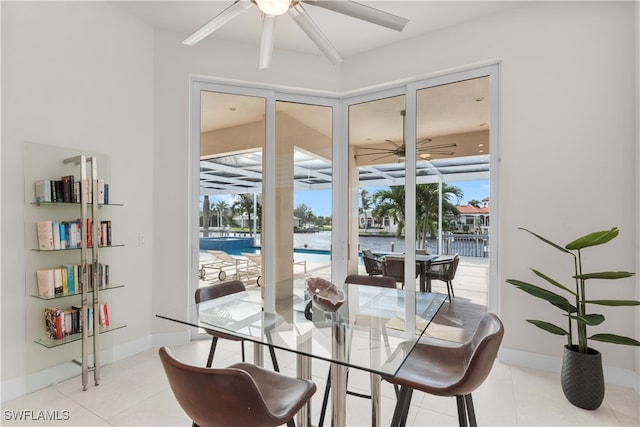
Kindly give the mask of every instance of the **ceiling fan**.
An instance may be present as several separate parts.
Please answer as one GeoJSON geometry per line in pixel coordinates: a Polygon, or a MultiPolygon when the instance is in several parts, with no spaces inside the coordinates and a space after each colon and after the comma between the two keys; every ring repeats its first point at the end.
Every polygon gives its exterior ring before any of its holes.
{"type": "MultiPolygon", "coordinates": [[[[390,157],[396,156],[399,162],[404,161],[406,154],[406,145],[404,133],[405,125],[405,119],[406,111],[402,110],[400,113],[403,118],[403,134],[402,143],[398,144],[391,140],[384,140],[392,146],[392,148],[370,147],[359,147],[359,150],[368,150],[369,152],[354,155],[357,159],[362,156],[379,156],[371,161],[375,161],[390,157]]],[[[448,143],[432,145],[427,145],[433,140],[430,138],[425,138],[416,142],[416,152],[419,160],[429,160],[433,155],[450,156],[455,155],[453,151],[447,149],[457,147],[456,143],[448,143]]]]}
{"type": "Polygon", "coordinates": [[[275,20],[277,16],[287,13],[332,63],[336,64],[343,61],[336,49],[303,8],[302,3],[308,4],[326,9],[398,31],[402,31],[407,23],[407,19],[349,0],[236,0],[236,1],[184,40],[182,43],[190,46],[200,41],[244,11],[255,5],[263,12],[259,67],[263,69],[269,67],[273,49],[275,20]]]}

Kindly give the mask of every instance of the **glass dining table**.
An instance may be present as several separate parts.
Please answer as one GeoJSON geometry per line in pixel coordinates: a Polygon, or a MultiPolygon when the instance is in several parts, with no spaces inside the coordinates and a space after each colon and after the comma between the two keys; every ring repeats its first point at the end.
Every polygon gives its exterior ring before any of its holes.
{"type": "MultiPolygon", "coordinates": [[[[309,306],[310,297],[303,286],[295,286],[291,302],[286,309],[279,309],[275,312],[268,312],[263,309],[260,287],[171,311],[156,313],[157,317],[194,327],[222,332],[254,343],[254,363],[261,365],[264,346],[268,346],[296,354],[296,373],[298,377],[311,379],[313,359],[331,362],[331,384],[332,426],[346,426],[347,368],[354,368],[369,372],[371,379],[371,426],[380,425],[380,381],[382,376],[394,376],[446,299],[446,294],[419,292],[415,295],[415,323],[415,331],[405,331],[405,297],[404,290],[371,286],[343,284],[342,288],[345,296],[343,305],[335,312],[326,312],[314,305],[309,306]]],[[[297,414],[298,426],[310,426],[311,410],[310,403],[297,414]]]]}

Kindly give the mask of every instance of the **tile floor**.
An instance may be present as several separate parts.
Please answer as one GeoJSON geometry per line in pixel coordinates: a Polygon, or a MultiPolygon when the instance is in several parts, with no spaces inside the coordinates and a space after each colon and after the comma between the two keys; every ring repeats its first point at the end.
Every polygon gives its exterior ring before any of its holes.
{"type": "MultiPolygon", "coordinates": [[[[40,426],[58,425],[73,426],[190,426],[190,421],[177,404],[170,390],[157,355],[157,349],[151,349],[103,368],[101,384],[82,392],[79,378],[75,378],[2,404],[3,413],[2,426],[40,426]],[[28,420],[20,421],[11,419],[11,415],[26,411],[36,412],[41,410],[58,411],[59,418],[69,418],[61,421],[28,420]]],[[[488,380],[473,394],[478,424],[482,426],[638,426],[640,422],[640,398],[633,390],[608,384],[604,404],[596,411],[581,410],[568,403],[562,394],[558,375],[503,364],[497,361],[488,380]]],[[[418,426],[457,426],[455,399],[436,397],[415,392],[407,425],[418,426]]],[[[171,347],[176,357],[189,363],[205,365],[210,340],[199,340],[188,345],[171,347]]],[[[347,406],[347,426],[369,426],[370,401],[349,396],[347,406]]],[[[319,387],[312,401],[313,422],[317,423],[328,365],[313,361],[313,379],[319,387]]],[[[239,343],[220,340],[213,365],[225,366],[239,359],[239,343]]],[[[382,382],[382,425],[388,425],[391,419],[395,400],[393,389],[388,383],[382,382]]],[[[368,375],[351,370],[349,379],[349,389],[366,391],[368,387],[368,375]]],[[[295,358],[289,354],[278,352],[278,359],[284,373],[294,375],[295,358]]],[[[324,425],[331,424],[329,418],[324,425]]]]}
{"type": "MultiPolygon", "coordinates": [[[[93,386],[83,393],[79,376],[3,404],[0,426],[190,426],[190,421],[177,404],[169,387],[155,348],[101,368],[101,385],[93,386]],[[34,416],[46,409],[63,420],[14,420],[15,416],[31,412],[34,416]]],[[[488,379],[473,395],[478,425],[486,426],[640,426],[640,396],[632,389],[607,384],[605,400],[599,410],[587,411],[574,407],[563,397],[558,374],[505,365],[497,361],[488,379]]],[[[415,392],[407,424],[413,426],[457,426],[456,399],[436,397],[415,392]]],[[[486,305],[486,266],[470,260],[461,261],[454,285],[456,296],[486,305]]],[[[194,341],[189,345],[170,347],[175,356],[188,363],[203,366],[206,362],[210,339],[194,341]]],[[[370,401],[349,395],[347,405],[347,423],[349,427],[370,425],[370,401]]],[[[313,379],[319,387],[312,401],[312,420],[315,426],[318,422],[328,364],[313,361],[313,379]]],[[[240,343],[219,340],[213,366],[225,366],[240,360],[240,343]]],[[[388,383],[382,382],[381,425],[389,425],[395,403],[395,393],[388,383]]],[[[349,389],[368,391],[369,375],[352,369],[349,375],[349,389]]],[[[295,375],[295,355],[278,351],[278,360],[283,373],[295,375]]],[[[252,356],[251,345],[247,344],[248,362],[252,356]]],[[[434,281],[434,290],[447,292],[445,287],[439,289],[434,281]]],[[[264,364],[271,367],[267,353],[264,364]]],[[[329,414],[324,425],[330,425],[329,414]]]]}

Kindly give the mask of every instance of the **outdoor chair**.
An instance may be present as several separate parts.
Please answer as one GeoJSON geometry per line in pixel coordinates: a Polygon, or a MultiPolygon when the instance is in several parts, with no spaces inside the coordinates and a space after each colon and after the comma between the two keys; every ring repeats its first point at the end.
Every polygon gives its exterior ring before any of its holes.
{"type": "Polygon", "coordinates": [[[311,398],[316,390],[316,385],[312,381],[288,376],[267,370],[249,363],[237,363],[221,369],[197,367],[185,364],[174,358],[167,347],[161,347],[158,352],[171,389],[180,406],[192,420],[194,426],[205,427],[226,427],[230,426],[257,427],[279,426],[285,424],[294,426],[293,417],[311,398]]]}
{"type": "MultiPolygon", "coordinates": [[[[246,291],[244,283],[238,280],[234,280],[195,289],[195,300],[196,304],[218,298],[237,293],[246,291]]],[[[244,340],[238,338],[221,332],[205,329],[205,330],[212,338],[210,349],[206,366],[211,368],[216,348],[218,339],[219,338],[235,341],[240,341],[243,363],[245,360],[245,353],[244,340]]],[[[269,346],[269,350],[275,372],[279,372],[279,367],[273,347],[269,346]]]]}
{"type": "Polygon", "coordinates": [[[365,248],[362,252],[363,260],[367,274],[371,276],[377,276],[383,274],[382,267],[382,260],[374,255],[371,250],[365,248]]]}
{"type": "Polygon", "coordinates": [[[499,349],[504,333],[503,324],[495,314],[487,313],[480,321],[472,337],[466,342],[457,346],[444,346],[419,342],[411,352],[395,376],[383,378],[388,382],[401,387],[391,425],[393,427],[405,426],[412,396],[414,390],[438,396],[456,397],[459,425],[465,427],[469,424],[473,427],[477,426],[471,393],[481,385],[490,373],[499,349]]]}
{"type": "Polygon", "coordinates": [[[450,303],[455,295],[454,294],[452,283],[454,279],[460,259],[458,253],[452,258],[441,262],[437,261],[431,263],[429,268],[426,272],[427,280],[439,280],[445,282],[447,286],[448,298],[450,303]]]}
{"type": "MultiPolygon", "coordinates": [[[[404,272],[405,262],[404,257],[395,257],[388,254],[384,259],[382,263],[382,275],[394,278],[397,282],[402,283],[402,288],[404,288],[404,272]]],[[[416,279],[420,273],[420,265],[416,263],[416,279]]]]}

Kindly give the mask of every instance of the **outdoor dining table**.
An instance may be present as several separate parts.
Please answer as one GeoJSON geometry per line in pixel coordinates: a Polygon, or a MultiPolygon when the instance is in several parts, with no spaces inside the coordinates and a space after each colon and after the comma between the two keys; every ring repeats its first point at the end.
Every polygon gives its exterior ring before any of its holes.
{"type": "MultiPolygon", "coordinates": [[[[254,343],[254,363],[262,364],[262,351],[265,345],[296,354],[296,373],[298,377],[311,379],[311,359],[323,360],[331,363],[332,405],[332,427],[346,426],[347,368],[360,369],[370,373],[372,403],[371,426],[378,426],[380,422],[380,376],[394,376],[446,299],[446,294],[420,292],[416,294],[416,331],[405,332],[405,290],[359,285],[342,285],[345,296],[343,305],[336,312],[326,312],[314,306],[312,316],[304,314],[310,297],[302,286],[295,286],[291,304],[274,312],[268,312],[263,309],[260,288],[253,289],[169,311],[157,313],[157,317],[194,327],[224,332],[232,336],[254,343]]],[[[298,426],[310,426],[311,407],[310,403],[297,414],[298,426]]]]}
{"type": "MultiPolygon", "coordinates": [[[[423,254],[416,254],[415,257],[416,264],[420,270],[418,271],[419,277],[419,292],[431,292],[431,281],[428,273],[433,265],[434,265],[449,261],[454,257],[450,256],[423,254]]],[[[406,254],[402,253],[386,253],[383,258],[391,257],[404,260],[406,254]]]]}

